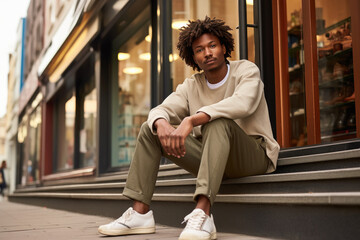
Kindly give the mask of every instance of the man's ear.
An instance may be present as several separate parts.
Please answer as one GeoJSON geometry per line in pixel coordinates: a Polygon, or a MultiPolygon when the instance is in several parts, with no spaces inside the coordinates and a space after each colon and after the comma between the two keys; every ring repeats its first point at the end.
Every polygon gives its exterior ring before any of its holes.
{"type": "Polygon", "coordinates": [[[226,48],[224,44],[222,44],[222,48],[224,56],[226,53],[226,48]]]}

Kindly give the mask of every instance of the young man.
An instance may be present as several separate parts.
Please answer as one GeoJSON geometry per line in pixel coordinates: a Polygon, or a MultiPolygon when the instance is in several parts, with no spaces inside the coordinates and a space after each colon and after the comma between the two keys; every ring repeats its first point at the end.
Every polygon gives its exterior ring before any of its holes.
{"type": "Polygon", "coordinates": [[[279,146],[273,137],[263,87],[259,71],[255,64],[245,60],[230,62],[227,59],[234,47],[234,40],[229,32],[230,28],[223,21],[206,17],[205,20],[190,21],[186,27],[182,28],[177,46],[181,57],[188,65],[201,72],[193,75],[177,87],[176,91],[167,97],[163,103],[150,111],[147,122],[142,125],[123,195],[134,200],[133,207],[128,209],[120,218],[109,224],[100,226],[99,232],[106,235],[117,235],[151,233],[155,232],[155,225],[152,211],[149,208],[155,185],[161,156],[165,156],[181,167],[197,176],[196,190],[194,196],[196,203],[194,211],[184,218],[187,224],[180,236],[179,240],[216,239],[216,230],[210,208],[214,202],[223,178],[236,178],[275,171],[279,149],[279,146]],[[172,125],[179,125],[175,129],[172,125]]]}

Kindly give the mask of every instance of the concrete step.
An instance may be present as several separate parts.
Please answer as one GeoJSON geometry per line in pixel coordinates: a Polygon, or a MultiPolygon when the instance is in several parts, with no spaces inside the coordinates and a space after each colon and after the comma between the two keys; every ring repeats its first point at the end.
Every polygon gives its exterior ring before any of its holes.
{"type": "MultiPolygon", "coordinates": [[[[319,239],[336,240],[340,239],[355,240],[360,236],[360,229],[358,225],[360,221],[360,192],[347,192],[342,193],[272,194],[253,194],[219,195],[212,209],[218,231],[268,238],[285,239],[319,239]]],[[[11,201],[76,212],[115,218],[132,204],[120,194],[106,194],[50,193],[44,192],[20,195],[11,196],[11,201]]],[[[180,222],[187,213],[191,212],[194,207],[191,194],[155,194],[151,207],[155,214],[156,223],[174,227],[181,228],[180,222]]]]}
{"type": "MultiPolygon", "coordinates": [[[[324,192],[343,192],[360,191],[360,167],[356,168],[349,168],[330,170],[312,171],[289,173],[275,173],[263,175],[244,177],[244,178],[224,180],[219,193],[225,194],[240,193],[250,193],[254,194],[269,193],[291,193],[324,192]]],[[[52,192],[67,193],[121,193],[125,185],[125,179],[120,182],[92,183],[84,184],[76,184],[56,186],[49,186],[23,189],[15,191],[18,193],[52,192]]],[[[170,179],[158,180],[156,184],[156,193],[193,193],[196,185],[196,179],[194,177],[181,179],[170,179]]]]}
{"type": "MultiPolygon", "coordinates": [[[[292,193],[270,194],[217,194],[216,203],[230,203],[253,204],[290,204],[313,205],[347,205],[360,206],[360,192],[325,192],[321,193],[292,193]]],[[[36,192],[34,193],[18,193],[11,195],[11,198],[53,198],[76,199],[108,200],[124,200],[128,201],[129,200],[120,193],[66,193],[44,192],[36,192]]],[[[166,202],[193,202],[193,194],[187,193],[167,193],[163,194],[159,193],[155,193],[153,197],[153,201],[166,202]]]]}

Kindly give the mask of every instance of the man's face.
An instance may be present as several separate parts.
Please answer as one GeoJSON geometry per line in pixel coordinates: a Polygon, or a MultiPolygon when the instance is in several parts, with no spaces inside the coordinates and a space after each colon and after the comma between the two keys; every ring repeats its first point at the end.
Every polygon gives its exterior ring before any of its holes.
{"type": "Polygon", "coordinates": [[[224,45],[222,45],[217,37],[209,33],[205,33],[198,38],[192,43],[192,47],[194,54],[193,58],[200,68],[205,71],[209,71],[217,69],[225,63],[225,59],[224,54],[226,53],[226,49],[224,45]]]}

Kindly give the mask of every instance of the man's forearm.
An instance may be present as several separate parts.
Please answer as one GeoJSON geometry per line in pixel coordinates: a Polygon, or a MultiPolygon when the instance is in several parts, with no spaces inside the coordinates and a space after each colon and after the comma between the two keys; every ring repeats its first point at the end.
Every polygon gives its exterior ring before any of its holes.
{"type": "Polygon", "coordinates": [[[209,122],[210,120],[210,116],[203,112],[199,112],[194,115],[190,116],[189,118],[193,126],[193,127],[205,124],[209,122]]]}

